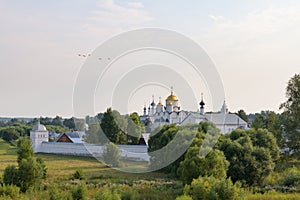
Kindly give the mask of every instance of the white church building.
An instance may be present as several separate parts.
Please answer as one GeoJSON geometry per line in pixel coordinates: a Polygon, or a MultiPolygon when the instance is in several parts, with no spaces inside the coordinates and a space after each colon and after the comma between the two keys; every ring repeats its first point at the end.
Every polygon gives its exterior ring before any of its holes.
{"type": "Polygon", "coordinates": [[[220,111],[215,113],[206,113],[204,108],[205,104],[203,100],[203,94],[201,100],[199,104],[200,106],[200,112],[185,111],[180,109],[179,101],[176,95],[175,96],[172,88],[171,93],[165,100],[165,105],[163,105],[160,97],[157,106],[153,98],[152,103],[148,106],[148,111],[146,105],[143,110],[143,115],[139,117],[143,123],[150,123],[151,130],[156,128],[165,124],[175,124],[179,125],[192,124],[196,124],[207,121],[212,122],[220,129],[223,134],[227,133],[239,128],[243,129],[247,129],[247,123],[237,115],[229,112],[225,101],[220,111]]]}

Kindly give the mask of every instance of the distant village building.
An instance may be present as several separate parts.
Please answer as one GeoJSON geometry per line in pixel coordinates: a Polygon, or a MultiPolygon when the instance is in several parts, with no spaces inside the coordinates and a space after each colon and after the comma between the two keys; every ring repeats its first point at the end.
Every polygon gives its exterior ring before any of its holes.
{"type": "Polygon", "coordinates": [[[84,143],[84,137],[85,133],[83,132],[73,131],[71,132],[63,133],[59,135],[57,140],[56,141],[56,142],[60,142],[75,143],[84,143]]]}
{"type": "Polygon", "coordinates": [[[162,104],[161,98],[160,97],[157,106],[153,98],[152,102],[147,109],[146,104],[143,110],[143,115],[140,116],[141,121],[145,124],[149,124],[151,130],[163,125],[168,124],[175,124],[179,125],[192,124],[197,124],[204,121],[215,123],[216,127],[220,129],[223,134],[230,132],[238,128],[245,129],[247,128],[248,124],[236,114],[229,113],[229,111],[225,101],[224,102],[220,112],[214,113],[205,113],[205,104],[203,98],[203,94],[201,100],[199,104],[200,106],[199,112],[185,111],[181,110],[179,103],[179,100],[176,95],[175,96],[172,88],[171,93],[165,100],[165,105],[162,104]]]}

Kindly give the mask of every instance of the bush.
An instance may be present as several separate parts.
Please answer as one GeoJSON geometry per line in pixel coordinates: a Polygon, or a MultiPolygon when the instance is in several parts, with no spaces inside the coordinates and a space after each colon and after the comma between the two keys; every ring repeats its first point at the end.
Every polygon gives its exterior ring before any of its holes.
{"type": "Polygon", "coordinates": [[[18,181],[18,170],[15,165],[10,165],[6,167],[4,171],[3,178],[3,183],[7,185],[17,185],[18,181]]]}
{"type": "Polygon", "coordinates": [[[78,185],[73,187],[71,190],[73,200],[85,200],[87,195],[87,190],[86,185],[82,184],[80,184],[78,185]]]}
{"type": "Polygon", "coordinates": [[[64,193],[59,190],[57,186],[58,185],[53,184],[55,185],[51,185],[48,190],[49,198],[49,200],[67,200],[71,199],[71,197],[69,193],[64,193]]]}
{"type": "Polygon", "coordinates": [[[177,197],[176,200],[193,200],[190,196],[184,195],[177,197]]]}
{"type": "Polygon", "coordinates": [[[82,169],[79,169],[75,171],[73,175],[73,179],[77,179],[82,180],[84,177],[82,169]]]}
{"type": "Polygon", "coordinates": [[[291,168],[286,170],[282,173],[282,177],[277,180],[277,185],[289,187],[300,187],[300,170],[295,167],[293,167],[291,168]]]}
{"type": "Polygon", "coordinates": [[[243,192],[241,188],[241,185],[237,183],[235,184],[232,183],[231,179],[223,179],[219,180],[213,177],[199,177],[198,179],[194,179],[191,184],[192,185],[186,185],[184,191],[184,195],[189,196],[193,199],[214,200],[214,199],[223,200],[231,200],[242,199],[242,196],[243,192]]]}
{"type": "Polygon", "coordinates": [[[103,156],[103,160],[106,164],[111,166],[114,167],[119,167],[121,163],[120,162],[120,152],[118,148],[114,143],[110,142],[111,143],[107,143],[104,147],[103,156]]]}
{"type": "Polygon", "coordinates": [[[141,199],[138,192],[136,190],[132,189],[126,188],[126,190],[122,191],[121,194],[121,199],[124,200],[136,200],[141,199]]]}
{"type": "Polygon", "coordinates": [[[110,190],[109,188],[103,188],[97,192],[95,196],[95,200],[121,200],[121,198],[119,194],[114,190],[110,190]]]}
{"type": "Polygon", "coordinates": [[[0,184],[0,197],[9,197],[13,199],[17,199],[17,196],[18,198],[20,192],[20,188],[14,185],[5,185],[1,186],[0,184]]]}

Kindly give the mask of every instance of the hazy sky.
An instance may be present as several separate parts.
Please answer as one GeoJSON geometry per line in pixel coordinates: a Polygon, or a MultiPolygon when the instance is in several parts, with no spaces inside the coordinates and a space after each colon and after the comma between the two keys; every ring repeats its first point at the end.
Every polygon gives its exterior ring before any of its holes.
{"type": "MultiPolygon", "coordinates": [[[[236,111],[243,108],[246,112],[257,112],[261,110],[273,110],[278,111],[279,104],[285,100],[285,90],[286,84],[290,77],[299,72],[300,66],[300,1],[278,0],[211,0],[207,1],[197,0],[190,1],[168,0],[148,0],[134,1],[101,0],[97,1],[87,0],[71,0],[49,1],[28,0],[24,1],[10,0],[0,0],[0,92],[0,116],[50,116],[61,115],[67,117],[73,115],[72,102],[72,94],[77,75],[85,59],[76,55],[90,53],[100,44],[107,39],[119,33],[137,28],[154,27],[170,29],[186,35],[194,40],[203,47],[214,62],[223,80],[226,98],[230,111],[236,111]]],[[[138,105],[129,108],[140,112],[145,101],[131,101],[138,105]]],[[[152,90],[139,95],[149,101],[152,95],[152,90]]],[[[104,111],[100,109],[94,112],[104,111]]],[[[166,93],[163,99],[169,94],[166,93]]]]}

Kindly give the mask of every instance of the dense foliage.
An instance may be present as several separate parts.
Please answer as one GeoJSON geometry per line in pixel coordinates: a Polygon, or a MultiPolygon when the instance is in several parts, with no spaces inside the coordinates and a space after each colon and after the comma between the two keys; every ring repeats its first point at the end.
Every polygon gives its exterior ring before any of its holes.
{"type": "Polygon", "coordinates": [[[35,159],[33,156],[33,152],[29,138],[21,138],[18,142],[18,146],[17,157],[18,167],[11,165],[6,167],[4,171],[3,178],[3,183],[7,185],[15,185],[19,187],[23,193],[30,188],[38,188],[40,185],[42,179],[46,178],[47,169],[42,159],[35,159]]]}

